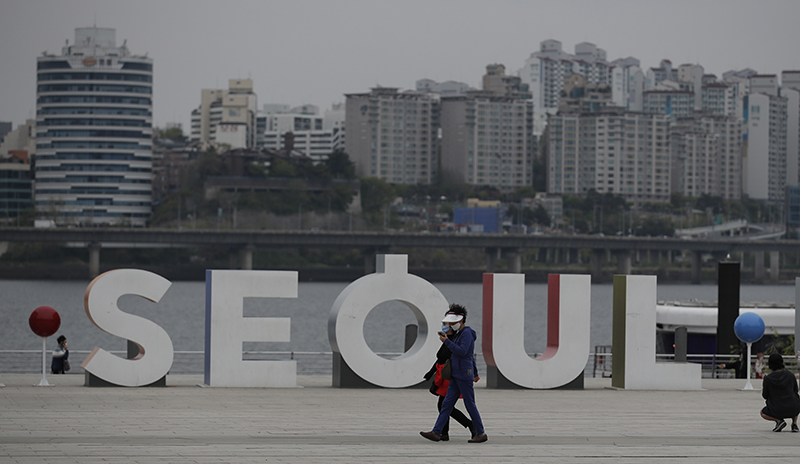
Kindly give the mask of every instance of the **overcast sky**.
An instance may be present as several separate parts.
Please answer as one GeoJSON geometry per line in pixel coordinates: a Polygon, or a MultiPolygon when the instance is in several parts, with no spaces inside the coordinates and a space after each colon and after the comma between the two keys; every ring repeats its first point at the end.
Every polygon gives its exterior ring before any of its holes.
{"type": "Polygon", "coordinates": [[[796,0],[541,0],[450,0],[294,0],[288,1],[198,0],[0,0],[0,121],[12,121],[15,127],[35,114],[36,57],[46,50],[59,55],[66,38],[73,44],[75,27],[115,27],[118,46],[126,39],[132,54],[147,54],[154,59],[154,126],[178,121],[188,133],[191,110],[199,105],[201,88],[226,88],[229,78],[252,78],[260,107],[265,103],[316,104],[322,110],[344,100],[344,93],[364,92],[377,85],[410,89],[419,78],[462,81],[478,88],[487,63],[501,63],[514,75],[531,53],[539,50],[539,42],[551,38],[561,41],[565,50],[572,53],[576,44],[587,40],[606,50],[609,60],[631,56],[638,58],[643,68],[658,66],[660,59],[669,59],[675,64],[698,63],[717,76],[730,69],[752,68],[763,74],[777,74],[786,69],[800,69],[800,1],[796,0]]]}

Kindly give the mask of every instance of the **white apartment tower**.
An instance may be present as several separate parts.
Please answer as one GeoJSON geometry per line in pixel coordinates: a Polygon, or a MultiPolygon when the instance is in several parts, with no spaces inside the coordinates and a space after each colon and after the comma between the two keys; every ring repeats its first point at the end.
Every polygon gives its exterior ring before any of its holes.
{"type": "Polygon", "coordinates": [[[411,91],[399,92],[397,88],[377,87],[366,93],[346,95],[345,113],[346,151],[356,167],[357,175],[364,177],[376,177],[393,184],[432,184],[436,178],[438,163],[437,155],[438,137],[438,97],[433,94],[411,91]]]}
{"type": "Polygon", "coordinates": [[[38,215],[62,224],[145,226],[151,212],[152,170],[152,94],[153,61],[145,56],[132,55],[125,43],[117,47],[114,28],[75,28],[75,43],[63,46],[61,55],[44,54],[37,58],[36,178],[34,198],[38,215]]]}
{"type": "Polygon", "coordinates": [[[625,100],[625,88],[623,81],[624,75],[623,68],[610,65],[607,61],[605,51],[588,42],[576,44],[574,55],[563,51],[561,42],[554,40],[546,40],[540,43],[540,51],[532,53],[518,73],[522,83],[527,84],[533,97],[534,117],[533,133],[537,138],[544,132],[547,122],[547,115],[557,114],[564,79],[573,74],[579,74],[586,77],[588,84],[609,85],[615,94],[613,98],[615,102],[625,100]]]}
{"type": "Polygon", "coordinates": [[[622,108],[601,108],[598,113],[560,114],[549,117],[547,132],[549,146],[548,155],[547,193],[583,195],[592,189],[600,193],[611,193],[621,195],[628,201],[639,207],[647,203],[661,203],[670,201],[670,166],[668,140],[668,119],[665,115],[628,112],[622,108]]]}
{"type": "Polygon", "coordinates": [[[644,73],[641,69],[639,60],[632,57],[612,61],[610,65],[621,71],[622,77],[619,84],[614,81],[614,85],[619,85],[621,87],[615,91],[612,90],[612,98],[615,106],[624,107],[631,111],[643,111],[643,106],[642,99],[646,78],[644,73]]]}
{"type": "Polygon", "coordinates": [[[744,150],[743,173],[743,192],[753,199],[768,201],[777,204],[783,202],[784,188],[787,184],[787,98],[779,96],[776,75],[753,75],[750,80],[751,93],[745,100],[747,107],[746,111],[747,139],[744,150]]]}
{"type": "Polygon", "coordinates": [[[492,186],[506,192],[532,185],[533,149],[531,145],[531,136],[533,121],[533,109],[531,100],[504,97],[489,91],[471,91],[466,96],[441,98],[441,123],[442,129],[441,152],[441,166],[443,179],[450,182],[492,186]]]}

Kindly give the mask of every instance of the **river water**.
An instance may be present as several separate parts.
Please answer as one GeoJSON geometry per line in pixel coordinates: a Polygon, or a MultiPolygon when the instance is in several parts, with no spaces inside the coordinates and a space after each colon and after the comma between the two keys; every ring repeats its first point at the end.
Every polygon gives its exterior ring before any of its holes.
{"type": "MultiPolygon", "coordinates": [[[[32,310],[41,305],[53,306],[59,313],[63,322],[58,333],[68,337],[73,371],[92,349],[97,346],[113,352],[126,350],[127,341],[103,332],[91,323],[82,307],[87,281],[36,281],[0,280],[0,372],[33,373],[41,371],[41,354],[42,340],[29,329],[28,319],[32,310]],[[28,353],[15,353],[11,350],[32,350],[28,353]]],[[[350,283],[299,283],[298,299],[245,299],[245,317],[291,317],[291,341],[287,343],[244,343],[244,351],[285,352],[280,354],[244,355],[248,359],[285,359],[291,356],[298,360],[298,374],[330,374],[330,347],[327,331],[330,309],[337,296],[350,283]]],[[[122,310],[151,320],[164,328],[171,338],[176,352],[172,373],[203,373],[203,361],[205,313],[205,284],[201,282],[174,282],[158,304],[128,294],[119,299],[118,305],[122,310]]],[[[404,326],[416,322],[411,311],[398,302],[386,302],[373,309],[365,321],[364,334],[368,344],[376,353],[398,353],[404,350],[404,326]]],[[[528,353],[540,353],[546,348],[546,283],[526,283],[525,348],[528,353]]],[[[610,345],[612,337],[612,284],[592,285],[591,349],[599,345],[610,345]]],[[[449,301],[465,305],[469,311],[468,324],[481,334],[481,312],[482,286],[480,282],[470,283],[439,283],[435,285],[449,301]]],[[[657,299],[662,300],[717,300],[717,289],[715,285],[666,284],[657,286],[657,299]]],[[[795,297],[794,285],[742,285],[741,301],[793,302],[795,297]]],[[[55,336],[48,338],[48,351],[56,347],[55,336]]],[[[480,353],[480,338],[475,349],[480,353]]]]}

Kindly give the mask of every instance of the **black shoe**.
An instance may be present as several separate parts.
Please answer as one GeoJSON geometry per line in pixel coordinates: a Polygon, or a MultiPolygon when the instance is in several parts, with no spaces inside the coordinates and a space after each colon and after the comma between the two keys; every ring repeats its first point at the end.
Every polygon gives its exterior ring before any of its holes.
{"type": "Polygon", "coordinates": [[[471,436],[471,438],[475,438],[476,434],[477,434],[474,425],[470,424],[467,428],[469,429],[471,436]]]}
{"type": "Polygon", "coordinates": [[[488,437],[486,433],[484,432],[468,440],[468,443],[482,443],[487,441],[488,437]]]}
{"type": "Polygon", "coordinates": [[[447,434],[443,433],[440,437],[440,440],[443,441],[449,441],[449,434],[447,434]]]}
{"type": "Polygon", "coordinates": [[[438,434],[432,431],[426,432],[422,431],[421,430],[420,435],[425,438],[435,442],[441,441],[442,437],[438,434]]]}
{"type": "Polygon", "coordinates": [[[797,424],[792,424],[791,428],[791,432],[796,433],[800,432],[800,429],[797,424]]]}
{"type": "Polygon", "coordinates": [[[774,426],[773,432],[781,432],[786,426],[787,424],[783,419],[778,422],[777,422],[775,428],[774,426]]]}

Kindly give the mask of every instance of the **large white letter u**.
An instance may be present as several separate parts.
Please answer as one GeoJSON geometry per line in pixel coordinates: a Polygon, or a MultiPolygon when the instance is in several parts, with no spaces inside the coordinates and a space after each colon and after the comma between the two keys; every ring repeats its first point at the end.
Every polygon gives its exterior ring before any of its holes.
{"type": "Polygon", "coordinates": [[[483,287],[483,354],[489,369],[487,380],[489,387],[504,387],[503,378],[517,386],[534,389],[551,389],[565,386],[582,376],[589,355],[591,282],[589,275],[548,275],[548,286],[547,349],[536,360],[528,356],[524,347],[524,274],[484,274],[483,287]]]}

